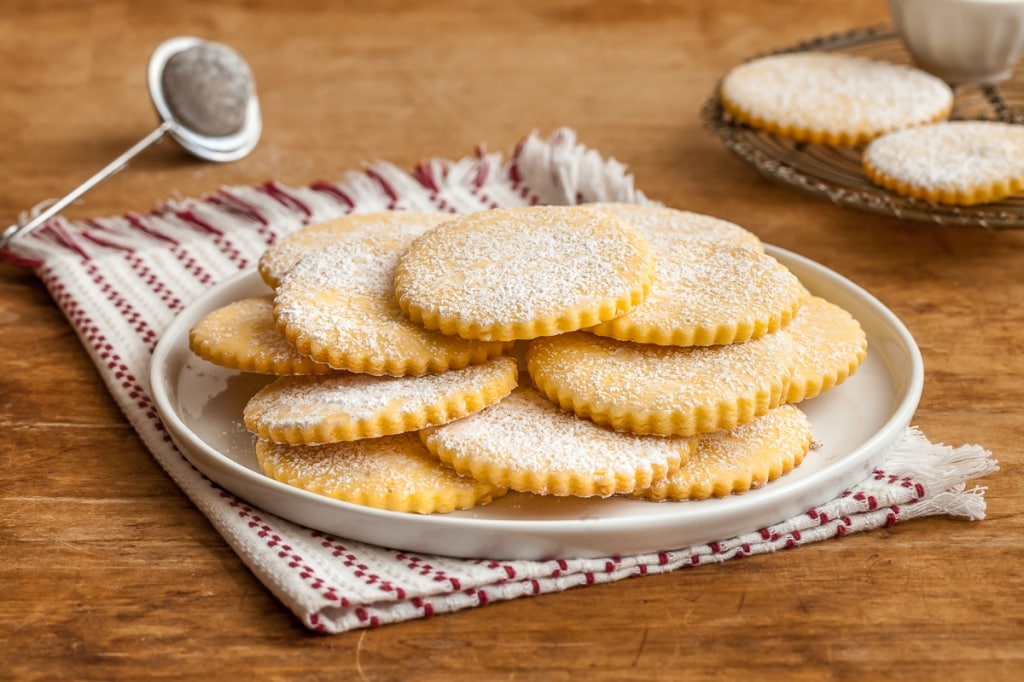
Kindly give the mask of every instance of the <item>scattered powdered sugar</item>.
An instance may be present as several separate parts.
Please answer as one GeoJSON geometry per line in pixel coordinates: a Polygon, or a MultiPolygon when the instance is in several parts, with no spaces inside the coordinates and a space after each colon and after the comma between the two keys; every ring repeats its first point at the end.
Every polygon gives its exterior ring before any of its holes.
{"type": "Polygon", "coordinates": [[[897,180],[923,189],[969,192],[1003,182],[1024,178],[1024,126],[988,121],[950,121],[894,132],[874,140],[866,149],[864,155],[864,163],[897,180]]]}
{"type": "Polygon", "coordinates": [[[589,309],[622,299],[627,301],[650,281],[653,267],[649,248],[641,236],[622,222],[606,214],[573,207],[534,207],[480,212],[442,225],[415,242],[402,258],[394,281],[397,296],[412,307],[434,312],[442,317],[471,321],[487,326],[523,323],[589,309]]]}
{"type": "Polygon", "coordinates": [[[848,55],[813,52],[801,52],[759,58],[736,67],[722,81],[722,100],[760,119],[784,126],[820,131],[843,132],[850,130],[879,133],[911,125],[931,122],[947,114],[953,103],[953,91],[941,80],[913,67],[848,55]]]}
{"type": "Polygon", "coordinates": [[[474,462],[518,472],[569,473],[587,477],[623,475],[631,478],[638,472],[650,472],[655,468],[674,468],[681,458],[689,455],[694,441],[690,438],[634,435],[613,431],[563,411],[533,388],[521,386],[500,402],[464,418],[430,430],[428,437],[439,449],[455,453],[474,462]]]}

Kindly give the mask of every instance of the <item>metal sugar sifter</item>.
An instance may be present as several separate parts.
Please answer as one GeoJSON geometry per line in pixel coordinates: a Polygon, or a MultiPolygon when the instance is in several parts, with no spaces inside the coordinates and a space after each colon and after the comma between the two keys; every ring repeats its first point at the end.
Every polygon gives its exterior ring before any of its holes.
{"type": "Polygon", "coordinates": [[[156,129],[65,196],[24,224],[10,226],[0,234],[0,249],[4,248],[14,239],[39,227],[85,193],[113,174],[123,169],[132,158],[168,134],[190,153],[203,160],[225,162],[237,160],[249,154],[256,145],[262,132],[262,122],[252,74],[246,62],[233,50],[227,46],[193,37],[175,37],[160,44],[151,56],[148,67],[148,86],[153,103],[162,122],[156,129]]]}

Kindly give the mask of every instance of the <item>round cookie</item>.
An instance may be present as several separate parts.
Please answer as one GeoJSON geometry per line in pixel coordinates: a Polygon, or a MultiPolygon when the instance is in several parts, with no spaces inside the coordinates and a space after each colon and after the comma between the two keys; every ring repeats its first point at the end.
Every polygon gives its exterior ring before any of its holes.
{"type": "Polygon", "coordinates": [[[395,292],[402,310],[419,325],[466,338],[509,341],[556,334],[594,325],[622,314],[644,299],[654,275],[654,261],[648,245],[638,232],[609,214],[579,207],[544,207],[486,210],[444,223],[415,241],[401,259],[395,273],[395,292]]]}
{"type": "Polygon", "coordinates": [[[387,211],[363,214],[351,214],[329,221],[307,225],[281,239],[267,248],[260,257],[257,268],[262,280],[275,289],[288,271],[303,257],[309,253],[353,234],[388,234],[404,231],[410,224],[415,229],[433,226],[452,218],[452,214],[406,211],[387,211]]]}
{"type": "Polygon", "coordinates": [[[651,227],[643,232],[657,255],[656,278],[645,300],[623,315],[588,329],[592,333],[622,340],[663,345],[691,346],[736,343],[759,337],[777,330],[793,318],[806,295],[805,287],[788,269],[771,256],[744,246],[688,239],[664,228],[651,227]]]}
{"type": "Polygon", "coordinates": [[[744,343],[715,346],[674,347],[632,343],[581,332],[537,339],[530,343],[526,358],[529,374],[542,393],[564,409],[614,429],[636,433],[686,436],[732,428],[750,421],[783,403],[788,390],[796,348],[785,329],[744,343]]]}
{"type": "Polygon", "coordinates": [[[862,158],[865,174],[875,184],[902,195],[943,204],[968,206],[993,201],[1024,191],[1024,126],[991,121],[950,121],[891,133],[874,140],[866,149],[862,158]]]}
{"type": "Polygon", "coordinates": [[[442,464],[426,450],[416,433],[410,432],[392,436],[316,446],[284,445],[258,440],[256,444],[256,457],[261,470],[272,479],[315,493],[346,502],[399,512],[440,513],[482,505],[506,493],[502,489],[460,475],[442,464]]]}
{"type": "Polygon", "coordinates": [[[730,430],[704,434],[699,437],[696,450],[688,462],[663,480],[646,489],[633,492],[632,497],[657,501],[699,500],[744,492],[761,486],[787,473],[800,464],[810,448],[813,438],[811,424],[800,410],[790,405],[782,405],[749,423],[730,430]]]}
{"type": "Polygon", "coordinates": [[[211,312],[193,326],[189,333],[189,348],[198,356],[217,365],[248,372],[283,375],[296,374],[321,374],[336,371],[328,365],[317,362],[302,354],[286,339],[277,326],[272,313],[273,308],[272,297],[268,295],[239,300],[211,312]]]}
{"type": "Polygon", "coordinates": [[[800,52],[774,55],[755,59],[735,67],[724,77],[720,90],[722,105],[732,116],[742,123],[800,141],[834,145],[858,145],[890,131],[945,119],[951,111],[954,97],[951,88],[938,78],[916,68],[850,55],[821,52],[800,52]]]}
{"type": "MultiPolygon", "coordinates": [[[[680,239],[692,239],[746,246],[760,252],[764,251],[763,243],[754,233],[734,223],[711,216],[657,205],[621,203],[597,203],[584,204],[583,206],[610,213],[629,224],[648,239],[652,233],[663,235],[673,235],[680,239]]],[[[654,248],[660,261],[660,252],[654,248]]]]}
{"type": "Polygon", "coordinates": [[[793,338],[796,348],[795,365],[786,399],[789,404],[812,398],[840,384],[856,371],[867,356],[867,343],[866,334],[857,320],[844,309],[820,297],[812,296],[804,304],[795,318],[785,329],[793,338]]]}
{"type": "Polygon", "coordinates": [[[292,376],[279,378],[256,393],[248,402],[243,413],[246,427],[262,439],[287,444],[317,444],[370,438],[416,430],[429,425],[437,425],[459,418],[497,402],[515,388],[518,374],[516,359],[499,357],[482,364],[434,375],[394,377],[341,372],[325,376],[292,376]]]}
{"type": "Polygon", "coordinates": [[[380,375],[418,375],[441,372],[483,362],[502,353],[507,345],[499,342],[468,340],[426,329],[410,320],[400,309],[394,295],[394,273],[399,257],[415,239],[434,227],[430,221],[398,223],[388,232],[354,233],[307,254],[291,268],[278,285],[274,297],[274,318],[285,336],[300,352],[335,368],[380,375]]]}
{"type": "Polygon", "coordinates": [[[524,492],[560,496],[603,497],[649,487],[676,469],[689,458],[695,443],[693,438],[669,438],[619,433],[566,413],[530,387],[520,387],[502,401],[465,418],[421,431],[421,437],[429,450],[460,473],[500,487],[524,492]]]}

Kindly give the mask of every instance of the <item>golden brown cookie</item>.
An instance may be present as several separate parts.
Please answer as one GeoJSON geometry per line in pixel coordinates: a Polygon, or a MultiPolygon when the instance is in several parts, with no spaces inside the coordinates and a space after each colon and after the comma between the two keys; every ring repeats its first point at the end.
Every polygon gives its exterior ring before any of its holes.
{"type": "Polygon", "coordinates": [[[410,225],[419,233],[421,228],[428,228],[450,219],[452,214],[409,211],[387,211],[362,214],[349,214],[333,220],[306,225],[269,246],[263,253],[258,262],[258,271],[262,279],[274,289],[287,272],[303,257],[311,252],[354,234],[371,235],[385,235],[404,232],[410,225]]]}
{"type": "Polygon", "coordinates": [[[890,131],[946,119],[952,109],[953,91],[941,80],[916,68],[857,56],[823,52],[800,52],[773,55],[752,60],[734,68],[724,78],[720,89],[722,106],[741,123],[800,141],[832,145],[858,145],[890,131]]]}
{"type": "Polygon", "coordinates": [[[667,230],[648,228],[645,235],[657,255],[656,278],[646,299],[625,314],[587,330],[596,334],[633,342],[683,346],[724,344],[741,342],[773,332],[789,322],[796,313],[806,295],[806,289],[788,269],[771,256],[744,246],[687,239],[667,230]]]}
{"type": "Polygon", "coordinates": [[[859,323],[844,309],[820,297],[814,296],[805,301],[795,319],[786,327],[796,346],[796,362],[786,401],[792,404],[812,398],[838,385],[854,373],[867,356],[867,337],[859,323]]]}
{"type": "Polygon", "coordinates": [[[787,473],[802,462],[812,443],[813,437],[810,421],[800,410],[790,405],[782,405],[749,423],[730,430],[704,434],[699,437],[695,452],[689,461],[665,479],[644,490],[636,491],[632,496],[656,501],[671,500],[699,500],[744,492],[761,486],[787,473]]]}
{"type": "Polygon", "coordinates": [[[415,241],[401,258],[395,273],[395,292],[402,310],[419,325],[469,339],[504,340],[525,339],[571,331],[616,317],[641,302],[648,291],[654,274],[654,261],[647,243],[638,232],[608,213],[579,207],[528,207],[482,211],[442,224],[415,241]]]}
{"type": "Polygon", "coordinates": [[[526,355],[529,374],[541,392],[564,409],[604,425],[632,433],[687,436],[731,428],[749,422],[785,401],[794,364],[795,345],[785,329],[744,343],[715,346],[678,347],[631,343],[580,332],[537,339],[531,343],[526,355]]]}
{"type": "Polygon", "coordinates": [[[902,195],[942,204],[967,206],[999,200],[1024,190],[1024,126],[991,121],[950,121],[891,133],[875,140],[866,149],[862,159],[865,173],[875,184],[902,195]]]}
{"type": "Polygon", "coordinates": [[[325,376],[301,376],[281,377],[263,388],[250,399],[243,412],[246,427],[263,439],[288,444],[316,444],[370,438],[416,430],[429,425],[438,425],[464,416],[498,401],[514,389],[517,383],[517,364],[514,358],[499,357],[485,363],[437,374],[396,377],[340,372],[325,376]]]}
{"type": "Polygon", "coordinates": [[[417,375],[442,372],[480,363],[502,354],[507,344],[495,341],[468,340],[426,329],[410,320],[400,309],[394,294],[394,273],[399,257],[416,238],[432,228],[430,221],[418,222],[399,223],[385,233],[354,233],[307,254],[289,270],[277,287],[274,299],[274,316],[285,337],[305,355],[338,369],[382,375],[417,375]]]}
{"type": "Polygon", "coordinates": [[[197,355],[217,365],[248,372],[283,375],[294,374],[321,374],[336,371],[328,365],[319,363],[300,353],[279,331],[272,314],[272,299],[270,295],[239,300],[211,312],[193,326],[189,334],[190,349],[197,355]]]}
{"type": "MultiPolygon", "coordinates": [[[[760,239],[752,232],[734,223],[711,216],[664,206],[623,203],[602,203],[598,202],[583,205],[586,207],[608,212],[629,224],[650,240],[652,233],[663,235],[671,235],[681,239],[692,239],[744,246],[763,252],[764,246],[760,239]]],[[[655,249],[659,259],[661,254],[655,249]]]]}
{"type": "Polygon", "coordinates": [[[257,461],[262,471],[273,479],[315,493],[346,502],[399,512],[442,513],[488,503],[506,492],[502,489],[458,474],[442,464],[426,450],[416,433],[409,432],[397,435],[317,446],[285,445],[258,440],[256,446],[257,461]]]}
{"type": "Polygon", "coordinates": [[[615,432],[564,412],[530,387],[520,387],[502,401],[462,419],[421,431],[422,439],[429,450],[460,473],[502,488],[555,496],[608,496],[647,487],[662,479],[688,459],[695,443],[694,438],[643,436],[615,432]]]}

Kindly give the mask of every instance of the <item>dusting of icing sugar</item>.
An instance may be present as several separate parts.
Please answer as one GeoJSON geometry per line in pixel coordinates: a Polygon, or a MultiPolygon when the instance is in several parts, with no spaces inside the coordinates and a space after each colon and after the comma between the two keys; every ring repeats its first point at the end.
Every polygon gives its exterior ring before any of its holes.
{"type": "Polygon", "coordinates": [[[428,447],[449,451],[479,464],[522,472],[568,473],[586,477],[623,475],[632,478],[638,471],[650,472],[657,468],[673,468],[691,452],[694,442],[692,438],[633,435],[612,431],[563,411],[532,388],[521,386],[500,402],[464,418],[427,431],[428,447]]]}
{"type": "Polygon", "coordinates": [[[492,394],[495,400],[501,395],[497,388],[505,387],[505,393],[515,385],[516,360],[506,357],[499,357],[482,364],[437,374],[418,376],[393,377],[344,372],[326,375],[280,377],[253,395],[245,409],[245,417],[259,422],[271,430],[304,429],[335,423],[363,422],[386,417],[400,421],[404,415],[423,416],[425,423],[427,414],[448,413],[448,405],[474,395],[482,402],[487,394],[492,394]]]}
{"type": "Polygon", "coordinates": [[[442,317],[469,320],[485,326],[526,323],[541,318],[556,318],[566,313],[595,307],[612,300],[629,299],[650,281],[653,265],[647,244],[639,234],[612,216],[576,207],[535,207],[481,212],[442,225],[415,242],[401,259],[394,285],[399,299],[413,307],[434,312],[442,317]]]}
{"type": "Polygon", "coordinates": [[[442,464],[426,450],[415,432],[377,438],[315,446],[288,446],[261,440],[257,442],[256,450],[261,469],[275,479],[330,496],[357,501],[393,499],[424,494],[436,495],[451,494],[452,488],[470,490],[492,490],[489,486],[460,475],[442,464]]]}
{"type": "Polygon", "coordinates": [[[753,475],[754,482],[765,483],[769,472],[782,470],[787,462],[791,464],[802,458],[812,439],[812,427],[805,414],[791,405],[784,405],[773,409],[749,423],[730,430],[704,434],[699,437],[694,454],[685,464],[662,481],[654,484],[645,496],[657,498],[684,499],[696,495],[705,496],[714,491],[718,493],[743,491],[730,490],[735,483],[753,475]]]}
{"type": "Polygon", "coordinates": [[[389,211],[376,213],[346,215],[338,219],[306,226],[282,239],[265,250],[259,259],[259,271],[264,280],[275,288],[297,262],[310,253],[340,240],[359,239],[365,236],[393,236],[407,234],[419,235],[427,229],[451,218],[451,214],[404,211],[389,211]]]}
{"type": "Polygon", "coordinates": [[[876,139],[865,149],[864,162],[889,176],[917,187],[929,189],[968,192],[986,188],[994,184],[1024,177],[1024,126],[988,121],[951,121],[894,132],[876,139]]]}
{"type": "Polygon", "coordinates": [[[792,371],[795,348],[791,336],[784,329],[747,342],[717,346],[673,347],[631,343],[580,332],[533,340],[526,359],[530,375],[540,384],[566,392],[605,412],[611,406],[632,406],[636,412],[688,412],[710,404],[734,402],[760,392],[770,391],[772,386],[787,382],[792,371]]]}
{"type": "Polygon", "coordinates": [[[674,237],[678,240],[701,240],[745,246],[760,251],[764,250],[763,244],[755,234],[737,224],[711,216],[662,206],[620,203],[598,203],[585,204],[589,208],[609,213],[629,224],[647,238],[660,260],[659,250],[652,241],[657,237],[674,237]]]}
{"type": "MultiPolygon", "coordinates": [[[[309,346],[322,349],[334,349],[347,355],[365,357],[374,362],[443,357],[455,353],[470,353],[481,347],[480,343],[428,330],[410,320],[400,309],[394,295],[394,271],[399,257],[414,240],[431,227],[421,223],[404,223],[388,234],[357,235],[343,238],[308,254],[295,264],[278,286],[274,298],[274,315],[278,325],[286,330],[290,338],[300,338],[309,346]]],[[[329,358],[317,354],[317,359],[327,362],[329,358]]]]}
{"type": "Polygon", "coordinates": [[[843,379],[855,370],[866,357],[867,349],[866,334],[857,320],[847,311],[821,297],[811,296],[801,307],[799,312],[786,329],[793,339],[796,349],[794,370],[792,380],[795,386],[817,384],[828,378],[843,379]]]}
{"type": "Polygon", "coordinates": [[[912,67],[849,55],[810,52],[767,56],[735,67],[722,82],[722,99],[761,119],[785,126],[814,130],[842,132],[852,129],[878,133],[911,125],[930,122],[945,115],[952,105],[953,91],[940,79],[912,67]]]}
{"type": "Polygon", "coordinates": [[[625,314],[617,323],[652,325],[661,329],[692,328],[712,328],[725,325],[752,325],[758,322],[765,324],[773,320],[777,322],[797,309],[804,295],[801,283],[790,271],[771,256],[746,247],[720,243],[694,242],[667,232],[653,231],[647,238],[657,257],[655,281],[646,299],[625,314]]]}

